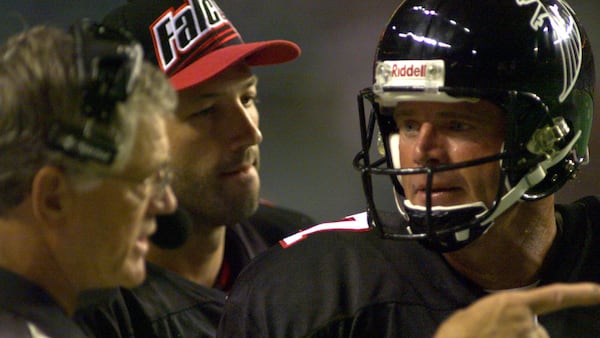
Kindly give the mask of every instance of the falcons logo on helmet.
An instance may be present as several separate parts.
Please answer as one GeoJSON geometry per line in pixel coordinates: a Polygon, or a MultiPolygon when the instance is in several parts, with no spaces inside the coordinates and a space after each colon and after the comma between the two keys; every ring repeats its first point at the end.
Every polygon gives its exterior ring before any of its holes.
{"type": "Polygon", "coordinates": [[[532,29],[537,31],[543,27],[546,20],[547,19],[552,27],[555,35],[555,44],[559,46],[563,62],[563,88],[559,98],[559,102],[563,102],[568,96],[573,88],[580,71],[582,62],[582,44],[580,31],[573,19],[574,12],[572,8],[562,0],[557,0],[555,4],[551,5],[545,4],[540,0],[515,0],[518,6],[525,6],[533,4],[537,4],[537,8],[530,22],[532,29]]]}

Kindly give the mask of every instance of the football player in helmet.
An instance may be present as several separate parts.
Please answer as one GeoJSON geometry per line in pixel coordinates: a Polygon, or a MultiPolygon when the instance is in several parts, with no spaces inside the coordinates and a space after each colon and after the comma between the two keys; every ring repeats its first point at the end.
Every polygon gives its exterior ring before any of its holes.
{"type": "MultiPolygon", "coordinates": [[[[404,0],[391,17],[378,43],[373,68],[373,85],[362,91],[358,97],[362,146],[353,163],[361,173],[368,211],[335,222],[320,225],[283,240],[280,245],[248,268],[233,291],[222,325],[224,336],[320,336],[431,337],[437,327],[456,310],[461,309],[492,292],[513,289],[526,289],[559,282],[600,281],[599,250],[593,243],[600,240],[599,198],[589,196],[569,205],[555,205],[553,196],[588,160],[588,148],[593,110],[594,66],[590,42],[572,8],[564,0],[404,0]]],[[[534,331],[540,323],[551,336],[597,336],[600,307],[576,308],[536,318],[547,311],[528,308],[520,297],[515,302],[530,310],[525,317],[534,331]]],[[[599,302],[596,286],[585,286],[579,292],[596,294],[592,301],[576,292],[578,301],[559,303],[553,309],[599,302]]],[[[576,297],[560,286],[541,293],[541,297],[576,297]]]]}
{"type": "MultiPolygon", "coordinates": [[[[587,162],[593,105],[594,66],[590,43],[568,4],[563,1],[522,1],[517,0],[471,6],[427,1],[405,2],[391,19],[377,47],[374,69],[374,85],[360,93],[373,107],[370,125],[361,112],[363,149],[355,159],[355,166],[361,170],[372,224],[388,238],[420,238],[444,251],[456,250],[475,240],[491,226],[497,218],[519,201],[538,201],[554,193],[587,162]],[[457,204],[449,197],[483,185],[462,187],[476,182],[452,182],[451,176],[470,171],[488,182],[490,177],[482,177],[490,165],[496,166],[496,182],[487,200],[475,198],[457,204]],[[374,197],[373,175],[386,175],[392,178],[396,200],[393,207],[400,217],[386,220],[374,197]],[[458,161],[455,152],[464,152],[467,145],[455,143],[464,140],[465,135],[478,137],[472,141],[482,147],[482,141],[499,134],[499,140],[489,152],[458,161]],[[413,112],[426,105],[430,110],[443,112],[436,123],[431,123],[432,135],[427,135],[430,124],[420,122],[413,112]],[[406,143],[429,140],[435,144],[414,144],[420,157],[411,159],[406,143]],[[368,149],[377,139],[383,157],[372,161],[368,149]],[[474,113],[471,120],[455,111],[466,109],[474,113]],[[512,23],[504,25],[498,13],[509,15],[512,23]],[[480,135],[470,135],[477,132],[489,133],[480,135]],[[422,203],[414,199],[421,195],[422,203]]],[[[360,111],[365,111],[360,100],[360,111]]]]}

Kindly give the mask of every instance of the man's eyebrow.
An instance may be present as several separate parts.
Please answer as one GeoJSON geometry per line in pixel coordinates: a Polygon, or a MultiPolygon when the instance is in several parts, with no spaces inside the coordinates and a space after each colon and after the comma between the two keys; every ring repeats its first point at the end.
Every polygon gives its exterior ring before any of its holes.
{"type": "MultiPolygon", "coordinates": [[[[449,107],[449,108],[437,110],[433,113],[438,116],[444,118],[465,118],[470,120],[479,121],[487,121],[489,116],[497,113],[487,110],[489,109],[473,110],[460,110],[453,109],[449,107]]],[[[409,118],[417,114],[416,110],[411,108],[402,108],[400,109],[396,108],[393,112],[395,117],[409,118]]]]}
{"type": "Polygon", "coordinates": [[[479,122],[487,122],[491,116],[493,116],[497,113],[485,108],[480,109],[464,111],[455,111],[451,110],[447,111],[441,111],[439,112],[442,117],[449,118],[458,118],[465,119],[470,121],[479,122]]]}
{"type": "Polygon", "coordinates": [[[247,83],[246,87],[254,86],[258,84],[258,78],[257,76],[253,74],[252,76],[248,78],[245,82],[247,83]]]}
{"type": "Polygon", "coordinates": [[[416,113],[414,109],[406,108],[400,108],[402,109],[396,108],[388,108],[391,114],[392,114],[396,117],[409,117],[415,115],[416,113]]]}
{"type": "MultiPolygon", "coordinates": [[[[258,83],[258,78],[256,75],[252,75],[246,79],[240,84],[240,88],[247,89],[251,87],[256,86],[258,83]]],[[[209,92],[211,93],[204,93],[194,96],[198,99],[208,99],[217,97],[221,95],[220,93],[215,93],[209,92]]]]}

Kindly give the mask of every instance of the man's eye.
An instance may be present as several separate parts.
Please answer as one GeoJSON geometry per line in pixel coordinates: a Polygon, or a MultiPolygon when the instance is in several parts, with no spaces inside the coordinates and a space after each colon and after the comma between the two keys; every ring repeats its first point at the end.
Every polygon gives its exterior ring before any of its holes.
{"type": "Polygon", "coordinates": [[[449,129],[455,131],[466,131],[471,129],[471,126],[467,123],[465,123],[461,121],[453,121],[449,122],[449,129]]]}
{"type": "Polygon", "coordinates": [[[419,127],[417,122],[413,121],[404,121],[399,124],[399,128],[398,128],[400,132],[409,133],[415,132],[418,131],[419,127]]]}
{"type": "Polygon", "coordinates": [[[252,105],[255,105],[259,103],[259,100],[257,96],[253,95],[248,95],[241,98],[241,100],[242,104],[246,107],[248,107],[252,105]]]}
{"type": "Polygon", "coordinates": [[[198,116],[205,116],[210,114],[215,110],[213,106],[210,107],[196,111],[193,113],[189,115],[189,117],[198,116]]]}

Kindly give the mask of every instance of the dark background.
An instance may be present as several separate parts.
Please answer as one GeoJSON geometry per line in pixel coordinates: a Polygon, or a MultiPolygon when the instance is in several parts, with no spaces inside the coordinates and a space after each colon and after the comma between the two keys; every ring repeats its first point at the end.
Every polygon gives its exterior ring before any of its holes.
{"type": "MultiPolygon", "coordinates": [[[[358,173],[353,169],[351,162],[360,145],[356,104],[356,95],[359,90],[370,85],[372,59],[377,39],[387,20],[400,0],[324,0],[220,0],[219,5],[247,41],[281,38],[293,40],[303,48],[303,55],[294,63],[255,69],[261,80],[259,87],[261,124],[265,139],[262,145],[262,165],[263,197],[278,204],[305,211],[319,221],[334,219],[364,209],[364,199],[358,173]]],[[[0,2],[0,12],[3,16],[0,34],[2,40],[26,27],[39,23],[65,25],[80,17],[99,19],[112,8],[125,2],[125,0],[59,0],[20,0],[0,2]]],[[[596,113],[591,142],[591,162],[582,171],[576,180],[570,183],[558,193],[558,201],[569,201],[583,194],[600,193],[600,181],[595,177],[600,168],[600,102],[596,102],[596,113]]],[[[590,37],[596,58],[596,68],[600,70],[600,6],[596,0],[571,0],[570,3],[578,14],[590,37]]]]}

